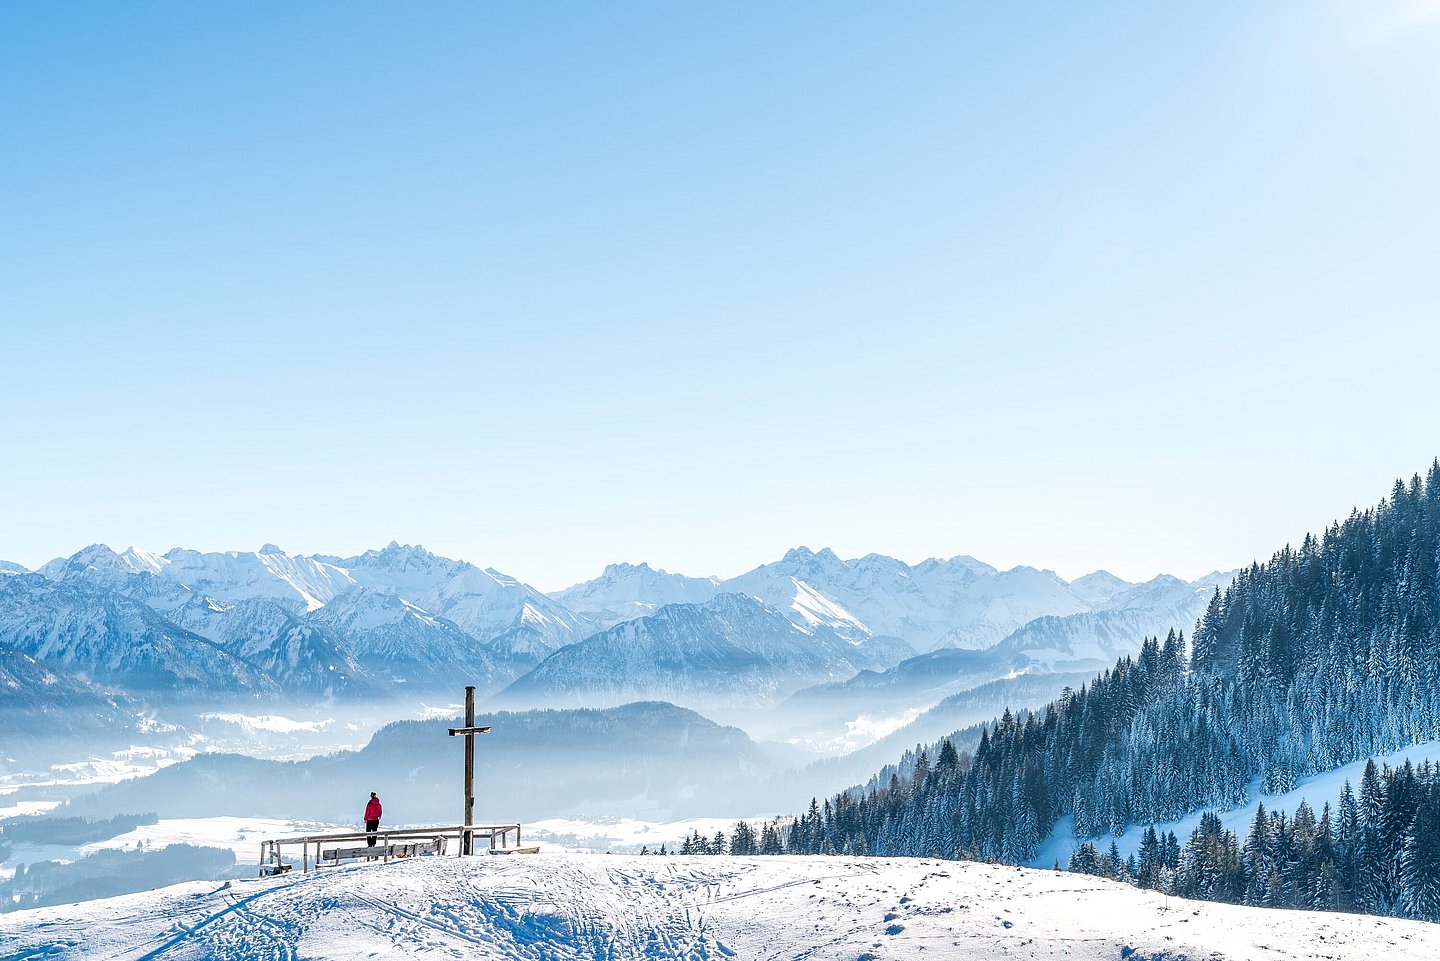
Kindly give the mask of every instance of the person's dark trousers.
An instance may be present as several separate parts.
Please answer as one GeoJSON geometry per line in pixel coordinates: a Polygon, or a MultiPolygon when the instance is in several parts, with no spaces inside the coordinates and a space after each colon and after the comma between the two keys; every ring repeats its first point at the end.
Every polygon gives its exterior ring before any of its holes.
{"type": "MultiPolygon", "coordinates": [[[[379,819],[372,819],[365,822],[367,832],[374,832],[378,829],[379,819]]],[[[367,846],[374,847],[376,844],[377,837],[375,833],[370,833],[367,840],[367,846]]]]}

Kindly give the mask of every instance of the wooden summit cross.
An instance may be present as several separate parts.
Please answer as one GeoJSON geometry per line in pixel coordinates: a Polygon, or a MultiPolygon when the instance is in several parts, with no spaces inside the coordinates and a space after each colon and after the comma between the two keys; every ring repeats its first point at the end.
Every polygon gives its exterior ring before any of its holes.
{"type": "Polygon", "coordinates": [[[474,822],[473,816],[474,796],[474,737],[478,734],[488,734],[491,730],[490,726],[475,726],[475,686],[466,686],[465,727],[448,729],[449,736],[463,736],[465,740],[464,767],[464,815],[461,831],[461,853],[467,856],[472,854],[472,833],[470,829],[474,822]]]}

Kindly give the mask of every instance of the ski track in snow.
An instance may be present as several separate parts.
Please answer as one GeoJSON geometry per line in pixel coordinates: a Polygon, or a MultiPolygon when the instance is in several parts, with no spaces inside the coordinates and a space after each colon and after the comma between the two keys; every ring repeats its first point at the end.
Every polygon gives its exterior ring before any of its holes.
{"type": "Polygon", "coordinates": [[[1440,925],[1361,916],[1268,910],[1179,900],[1085,876],[961,862],[910,859],[657,857],[545,854],[504,858],[427,858],[329,869],[309,875],[217,884],[196,882],[112,899],[0,915],[0,960],[220,961],[399,958],[541,961],[622,961],[638,959],[793,961],[831,959],[1070,959],[1074,961],[1259,961],[1301,959],[1416,961],[1440,957],[1440,925]]]}

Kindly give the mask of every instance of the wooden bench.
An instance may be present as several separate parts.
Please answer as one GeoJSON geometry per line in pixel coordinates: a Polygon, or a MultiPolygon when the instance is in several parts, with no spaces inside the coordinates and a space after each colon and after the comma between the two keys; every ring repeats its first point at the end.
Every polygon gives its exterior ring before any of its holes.
{"type": "Polygon", "coordinates": [[[521,846],[522,824],[513,823],[496,825],[451,825],[394,829],[371,832],[352,832],[262,840],[259,862],[261,877],[286,872],[291,867],[283,859],[282,852],[285,845],[299,845],[301,849],[298,865],[303,872],[326,865],[334,866],[348,860],[385,861],[428,855],[445,855],[449,838],[457,839],[455,855],[491,853],[496,854],[539,854],[539,846],[521,846]],[[374,846],[360,844],[372,839],[379,843],[374,846]],[[336,846],[325,850],[327,844],[336,846]]]}
{"type": "Polygon", "coordinates": [[[427,854],[444,855],[446,847],[446,838],[438,837],[426,842],[394,843],[388,845],[364,846],[345,848],[335,848],[322,851],[320,856],[323,861],[335,861],[365,858],[409,858],[427,854]]]}

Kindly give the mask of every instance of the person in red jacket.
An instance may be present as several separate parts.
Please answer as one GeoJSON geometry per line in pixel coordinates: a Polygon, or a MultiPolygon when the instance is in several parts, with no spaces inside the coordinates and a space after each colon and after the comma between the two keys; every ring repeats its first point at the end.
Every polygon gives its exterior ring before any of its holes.
{"type": "Polygon", "coordinates": [[[376,836],[375,832],[378,828],[379,822],[382,816],[382,808],[380,800],[376,793],[372,791],[364,812],[365,829],[368,833],[367,846],[373,847],[376,843],[376,836]]]}

